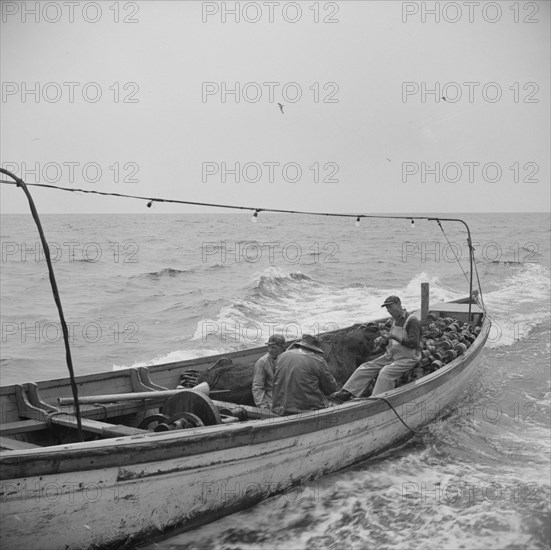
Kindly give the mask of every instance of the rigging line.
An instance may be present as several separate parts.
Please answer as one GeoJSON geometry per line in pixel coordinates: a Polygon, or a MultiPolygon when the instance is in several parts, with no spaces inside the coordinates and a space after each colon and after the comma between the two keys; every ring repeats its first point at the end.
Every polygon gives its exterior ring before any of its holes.
{"type": "MultiPolygon", "coordinates": [[[[435,217],[409,215],[405,216],[401,216],[361,214],[317,212],[311,212],[295,210],[290,210],[233,205],[189,201],[174,199],[157,198],[91,190],[76,188],[69,188],[46,184],[35,183],[27,185],[38,187],[54,189],[63,191],[84,193],[135,199],[151,202],[182,204],[197,206],[203,206],[220,208],[244,210],[260,212],[287,213],[291,214],[312,215],[335,217],[343,217],[348,218],[352,217],[382,219],[414,219],[435,221],[435,217]]],[[[0,183],[15,185],[12,181],[0,180],[0,183]]]]}
{"type": "Polygon", "coordinates": [[[474,248],[471,252],[471,261],[474,265],[477,281],[479,290],[479,294],[482,308],[485,309],[485,305],[483,295],[482,288],[478,271],[474,256],[474,248]]]}
{"type": "Polygon", "coordinates": [[[437,220],[438,225],[440,228],[449,246],[452,250],[454,254],[455,258],[461,269],[465,278],[466,278],[467,282],[469,282],[469,279],[459,260],[455,251],[448,239],[446,234],[440,222],[440,220],[437,220]]]}
{"type": "MultiPolygon", "coordinates": [[[[29,185],[38,187],[54,189],[63,191],[90,194],[95,194],[105,196],[110,196],[148,201],[148,202],[169,203],[222,208],[230,209],[249,210],[253,210],[259,213],[264,212],[293,213],[302,214],[320,215],[342,217],[350,217],[354,214],[322,213],[287,210],[263,208],[245,206],[189,201],[174,199],[157,198],[117,193],[92,190],[88,190],[80,188],[69,188],[46,184],[34,183],[29,185]]],[[[0,183],[14,185],[12,181],[0,180],[0,183]]],[[[403,217],[410,220],[411,216],[403,217]]],[[[360,217],[368,217],[365,215],[360,215],[360,217]]]]}
{"type": "Polygon", "coordinates": [[[400,415],[393,406],[387,398],[381,397],[373,397],[372,396],[365,398],[368,400],[380,400],[385,402],[392,410],[400,421],[407,429],[416,434],[423,434],[428,432],[428,427],[426,426],[420,430],[416,430],[407,425],[400,415]]]}
{"type": "Polygon", "coordinates": [[[77,423],[77,430],[80,440],[84,442],[81,419],[80,408],[78,400],[78,390],[75,379],[69,342],[69,334],[62,307],[54,272],[49,249],[41,223],[32,197],[24,181],[5,169],[0,168],[0,172],[8,176],[13,178],[16,182],[9,182],[19,187],[21,187],[28,200],[32,216],[37,226],[48,268],[49,276],[55,303],[57,307],[63,334],[66,354],[66,361],[70,376],[70,383],[75,404],[75,408],[77,423]]]}
{"type": "MultiPolygon", "coordinates": [[[[440,227],[449,245],[449,242],[440,222],[441,220],[462,223],[467,231],[469,248],[472,249],[469,227],[465,221],[459,218],[448,218],[429,216],[407,215],[387,215],[365,214],[315,212],[300,211],[268,208],[262,208],[234,205],[188,201],[173,199],[156,198],[124,194],[120,193],[106,192],[76,188],[68,188],[47,184],[34,183],[28,185],[71,192],[128,198],[147,201],[147,206],[151,206],[153,202],[161,202],[199,206],[203,206],[227,209],[242,210],[253,210],[255,218],[259,212],[266,212],[336,217],[349,218],[351,217],[371,219],[400,219],[419,220],[436,221],[440,227]]],[[[469,291],[472,296],[472,267],[473,255],[470,256],[471,264],[471,279],[469,280],[454,251],[454,254],[469,284],[469,291]]],[[[1,173],[5,173],[15,179],[22,181],[14,175],[1,168],[1,173]]],[[[12,185],[17,185],[16,183],[0,179],[0,183],[12,185]]]]}
{"type": "MultiPolygon", "coordinates": [[[[35,183],[27,185],[38,187],[47,188],[70,192],[101,195],[135,199],[150,202],[181,204],[196,206],[202,206],[231,209],[246,210],[252,210],[258,213],[263,212],[286,213],[292,214],[313,215],[335,217],[344,217],[348,218],[352,217],[369,218],[394,219],[421,219],[430,220],[434,219],[424,216],[400,216],[378,215],[355,214],[316,212],[267,208],[263,208],[248,206],[230,205],[224,204],[189,201],[174,199],[157,198],[117,193],[92,190],[88,190],[80,188],[69,188],[46,184],[35,183]]],[[[15,185],[12,181],[0,180],[0,183],[15,185]]]]}

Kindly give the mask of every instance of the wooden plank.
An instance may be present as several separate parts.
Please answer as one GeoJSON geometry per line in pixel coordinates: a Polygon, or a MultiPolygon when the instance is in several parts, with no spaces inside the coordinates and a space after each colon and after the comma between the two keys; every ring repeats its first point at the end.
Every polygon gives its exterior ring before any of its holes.
{"type": "MultiPolygon", "coordinates": [[[[101,435],[105,437],[111,437],[131,435],[146,433],[148,431],[118,424],[118,425],[82,418],[82,426],[84,430],[101,435]]],[[[0,425],[0,434],[4,436],[15,434],[42,430],[48,428],[48,424],[43,421],[25,420],[0,425]]],[[[51,423],[57,425],[77,429],[77,418],[72,414],[60,414],[51,417],[51,423]]],[[[29,447],[15,447],[18,449],[36,447],[30,444],[25,444],[29,447]]],[[[2,439],[7,439],[6,444],[13,440],[5,437],[2,439]]]]}
{"type": "Polygon", "coordinates": [[[24,421],[19,421],[1,424],[0,425],[0,435],[8,435],[17,433],[21,433],[34,431],[38,431],[47,428],[47,423],[43,421],[29,420],[22,420],[24,421]]]}
{"type": "MultiPolygon", "coordinates": [[[[144,400],[166,398],[166,399],[183,391],[189,391],[195,388],[178,388],[179,389],[140,392],[131,393],[133,392],[114,394],[110,394],[86,396],[79,396],[79,404],[94,404],[111,403],[129,401],[144,400]]],[[[57,399],[61,406],[74,404],[74,399],[70,397],[65,398],[61,397],[57,399]]],[[[226,393],[230,390],[214,390],[209,392],[212,394],[219,394],[226,393]]]]}
{"type": "MultiPolygon", "coordinates": [[[[86,419],[81,419],[81,422],[83,430],[101,435],[107,437],[131,435],[147,433],[149,431],[120,425],[116,425],[98,421],[86,419]]],[[[77,429],[77,420],[75,416],[66,414],[61,414],[50,417],[50,423],[57,425],[77,429]]]]}
{"type": "Polygon", "coordinates": [[[429,283],[421,283],[421,321],[424,325],[426,323],[429,311],[429,283]]]}
{"type": "Polygon", "coordinates": [[[39,448],[39,446],[23,441],[16,440],[11,438],[7,437],[0,436],[0,447],[4,449],[11,450],[23,450],[30,449],[39,448]]]}
{"type": "Polygon", "coordinates": [[[127,426],[119,424],[115,425],[109,424],[108,427],[105,427],[103,433],[104,437],[117,437],[134,435],[139,434],[148,433],[148,430],[141,429],[127,426]]]}
{"type": "MultiPolygon", "coordinates": [[[[81,405],[81,418],[96,419],[109,422],[108,418],[123,416],[134,414],[143,410],[143,402],[133,401],[124,402],[98,405],[99,406],[85,405],[81,405]]],[[[163,405],[167,398],[162,398],[155,399],[147,399],[148,408],[157,408],[163,405]]],[[[73,406],[62,407],[61,411],[73,416],[77,415],[76,414],[73,406]]]]}
{"type": "Polygon", "coordinates": [[[250,419],[278,418],[279,416],[269,410],[245,405],[236,404],[231,402],[227,402],[216,400],[212,400],[212,403],[219,409],[227,409],[231,411],[238,409],[244,409],[247,413],[250,419]]]}

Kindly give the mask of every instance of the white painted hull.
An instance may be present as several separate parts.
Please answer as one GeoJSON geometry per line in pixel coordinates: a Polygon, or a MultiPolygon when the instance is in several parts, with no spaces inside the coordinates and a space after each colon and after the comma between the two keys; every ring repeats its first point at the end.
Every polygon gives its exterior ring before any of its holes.
{"type": "MultiPolygon", "coordinates": [[[[340,406],[295,416],[171,432],[132,436],[42,449],[2,453],[1,465],[8,468],[2,475],[2,549],[39,549],[117,547],[178,528],[191,528],[248,506],[268,496],[288,489],[302,482],[345,467],[391,446],[411,434],[384,401],[357,400],[340,406]]],[[[408,425],[415,429],[435,419],[462,392],[474,369],[474,359],[485,343],[490,326],[487,320],[476,344],[464,355],[440,370],[414,383],[385,394],[408,425]]]]}

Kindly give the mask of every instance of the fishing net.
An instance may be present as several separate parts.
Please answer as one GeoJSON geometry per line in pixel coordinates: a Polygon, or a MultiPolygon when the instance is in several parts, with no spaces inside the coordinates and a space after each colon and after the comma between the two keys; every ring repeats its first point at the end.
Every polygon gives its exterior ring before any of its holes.
{"type": "MultiPolygon", "coordinates": [[[[376,324],[361,325],[357,324],[351,327],[319,336],[326,360],[330,370],[338,384],[343,384],[359,365],[373,357],[374,341],[379,333],[379,328],[376,324]]],[[[245,405],[255,405],[251,391],[255,361],[233,361],[227,358],[222,358],[203,373],[189,372],[182,374],[181,386],[191,387],[196,383],[207,382],[212,390],[229,390],[225,393],[219,395],[219,399],[245,405]]]]}
{"type": "MultiPolygon", "coordinates": [[[[381,355],[385,351],[376,345],[375,339],[387,333],[391,320],[385,323],[357,325],[330,333],[318,335],[328,365],[339,386],[342,386],[358,366],[381,355]]],[[[424,327],[422,341],[421,360],[417,366],[399,379],[396,385],[401,386],[437,370],[465,352],[472,343],[480,331],[479,327],[474,328],[469,323],[461,323],[451,318],[430,319],[430,323],[424,327]]],[[[214,398],[243,405],[255,406],[251,392],[255,361],[233,361],[228,358],[222,358],[204,372],[189,370],[182,374],[180,386],[190,388],[201,382],[207,382],[211,390],[226,390],[214,398]]],[[[363,396],[369,395],[374,383],[364,391],[363,396]]]]}

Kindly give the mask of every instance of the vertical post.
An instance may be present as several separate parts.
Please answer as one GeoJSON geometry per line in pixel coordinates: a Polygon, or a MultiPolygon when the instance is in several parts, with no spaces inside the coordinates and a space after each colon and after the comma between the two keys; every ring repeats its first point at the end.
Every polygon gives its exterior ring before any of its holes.
{"type": "Polygon", "coordinates": [[[429,283],[421,283],[421,323],[426,324],[429,311],[429,283]]]}

